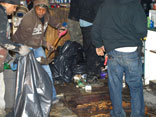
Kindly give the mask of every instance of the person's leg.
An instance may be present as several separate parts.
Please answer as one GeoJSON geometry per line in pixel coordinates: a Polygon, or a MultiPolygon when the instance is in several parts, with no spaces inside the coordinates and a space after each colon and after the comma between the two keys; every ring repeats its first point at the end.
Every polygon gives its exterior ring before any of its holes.
{"type": "MultiPolygon", "coordinates": [[[[56,91],[54,85],[53,78],[52,77],[52,73],[50,69],[49,65],[42,65],[42,66],[44,69],[48,74],[52,82],[52,87],[53,95],[52,99],[55,100],[56,98],[56,91]]],[[[43,56],[41,57],[46,57],[45,53],[42,47],[35,49],[33,49],[35,58],[39,57],[43,56]]]]}
{"type": "Polygon", "coordinates": [[[4,99],[5,89],[4,76],[2,71],[0,74],[0,115],[1,117],[4,113],[5,115],[5,100],[4,99]]]}
{"type": "Polygon", "coordinates": [[[124,70],[122,60],[122,55],[119,53],[115,51],[112,51],[108,53],[108,64],[107,62],[108,68],[108,83],[110,96],[113,108],[110,113],[111,115],[111,117],[126,117],[126,115],[123,109],[122,104],[122,88],[123,76],[124,70]]]}
{"type": "Polygon", "coordinates": [[[91,34],[90,34],[92,26],[88,26],[90,27],[81,27],[81,29],[83,36],[83,48],[85,53],[87,65],[87,73],[91,75],[91,74],[95,75],[97,74],[101,74],[99,73],[100,69],[100,57],[98,57],[98,55],[96,53],[96,49],[94,45],[92,43],[91,38],[91,34]]]}
{"type": "Polygon", "coordinates": [[[125,78],[126,78],[126,82],[128,85],[130,89],[131,99],[131,109],[132,109],[131,113],[131,117],[144,117],[144,102],[143,91],[142,74],[142,64],[141,59],[137,52],[134,52],[132,53],[127,56],[125,56],[125,60],[127,63],[125,67],[126,67],[125,78]]]}

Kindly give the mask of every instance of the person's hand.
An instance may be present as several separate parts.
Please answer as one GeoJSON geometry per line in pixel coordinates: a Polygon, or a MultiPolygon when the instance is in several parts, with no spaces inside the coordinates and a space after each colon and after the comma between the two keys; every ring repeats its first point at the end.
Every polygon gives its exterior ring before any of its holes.
{"type": "Polygon", "coordinates": [[[104,56],[104,52],[105,52],[104,46],[103,46],[99,48],[96,48],[96,52],[98,56],[104,56]]]}
{"type": "Polygon", "coordinates": [[[49,42],[45,41],[43,41],[42,44],[42,46],[48,49],[48,50],[53,49],[53,47],[49,42]]]}
{"type": "Polygon", "coordinates": [[[25,45],[21,45],[19,49],[19,53],[22,57],[23,56],[27,55],[30,51],[29,47],[25,45]]]}
{"type": "Polygon", "coordinates": [[[53,49],[53,47],[48,41],[46,44],[46,48],[49,50],[53,49]]]}
{"type": "Polygon", "coordinates": [[[67,28],[63,26],[61,26],[58,30],[59,32],[63,32],[63,31],[67,30],[67,28]]]}
{"type": "Polygon", "coordinates": [[[67,31],[67,23],[65,22],[63,22],[62,25],[58,30],[59,34],[63,32],[63,31],[67,31]]]}
{"type": "Polygon", "coordinates": [[[58,29],[59,36],[62,36],[66,34],[67,30],[67,28],[63,26],[58,29]]]}

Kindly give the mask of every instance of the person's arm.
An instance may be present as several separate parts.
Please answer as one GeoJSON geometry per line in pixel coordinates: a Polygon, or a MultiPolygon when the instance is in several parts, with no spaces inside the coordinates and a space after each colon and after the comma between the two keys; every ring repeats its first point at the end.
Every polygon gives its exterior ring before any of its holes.
{"type": "Polygon", "coordinates": [[[103,46],[103,42],[101,36],[101,29],[102,29],[101,25],[102,21],[101,22],[102,12],[100,8],[95,19],[93,23],[92,30],[91,29],[91,34],[92,44],[97,48],[99,48],[103,46]]]}
{"type": "Polygon", "coordinates": [[[23,46],[22,44],[22,46],[18,45],[10,40],[9,38],[8,40],[6,34],[7,36],[7,18],[3,17],[1,17],[0,22],[1,22],[0,25],[0,46],[8,50],[14,51],[19,53],[19,54],[23,56],[28,54],[30,51],[28,47],[27,46],[23,46]]]}
{"type": "Polygon", "coordinates": [[[6,16],[2,16],[0,19],[0,23],[1,21],[0,26],[0,46],[1,46],[7,49],[8,50],[17,51],[15,52],[19,51],[19,47],[21,47],[17,45],[9,39],[7,39],[7,16],[5,17],[6,16]]]}
{"type": "Polygon", "coordinates": [[[48,24],[52,27],[56,29],[59,29],[61,27],[61,23],[59,22],[58,21],[54,16],[50,15],[49,17],[49,21],[48,24]]]}
{"type": "Polygon", "coordinates": [[[139,4],[137,4],[136,8],[136,12],[134,13],[135,12],[132,13],[133,17],[133,25],[135,28],[135,32],[137,33],[137,37],[140,39],[141,38],[143,38],[147,36],[147,20],[146,15],[141,5],[139,4]]]}
{"type": "Polygon", "coordinates": [[[57,22],[57,20],[53,17],[55,16],[50,16],[49,25],[58,30],[59,36],[63,35],[61,34],[65,35],[67,31],[67,24],[68,23],[64,22],[62,24],[57,22]]]}

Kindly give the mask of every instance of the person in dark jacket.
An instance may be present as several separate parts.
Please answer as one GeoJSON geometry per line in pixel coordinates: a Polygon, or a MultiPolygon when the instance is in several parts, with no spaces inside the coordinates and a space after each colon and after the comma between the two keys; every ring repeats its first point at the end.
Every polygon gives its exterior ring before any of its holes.
{"type": "Polygon", "coordinates": [[[123,74],[125,74],[125,80],[130,89],[131,99],[131,117],[144,117],[144,99],[143,94],[142,71],[142,66],[141,59],[140,55],[138,51],[142,44],[141,38],[145,37],[147,34],[147,29],[146,16],[139,1],[140,0],[104,0],[104,1],[99,10],[93,24],[92,33],[92,42],[96,47],[96,51],[99,56],[103,56],[105,51],[108,55],[108,80],[110,97],[111,99],[113,108],[110,113],[112,117],[126,117],[125,113],[122,106],[122,90],[123,78],[123,74]]]}
{"type": "Polygon", "coordinates": [[[87,65],[87,73],[88,79],[89,79],[95,76],[100,73],[100,59],[97,55],[95,50],[95,46],[92,44],[91,39],[91,34],[92,24],[93,22],[99,7],[103,1],[104,0],[73,0],[72,2],[71,0],[71,5],[73,5],[72,9],[71,9],[69,14],[69,18],[74,20],[79,21],[83,39],[83,47],[85,54],[87,65]],[[75,6],[77,7],[74,7],[75,6]]]}
{"type": "MultiPolygon", "coordinates": [[[[65,29],[66,31],[66,28],[60,25],[54,17],[50,15],[48,7],[48,1],[46,0],[34,0],[34,6],[23,18],[17,30],[13,36],[13,41],[15,41],[17,43],[26,45],[32,48],[33,52],[34,51],[35,58],[42,57],[46,58],[45,51],[44,53],[43,47],[47,48],[48,50],[52,49],[52,47],[50,43],[46,41],[45,37],[45,33],[48,25],[49,25],[56,29],[60,29],[60,33],[62,32],[61,30],[65,29]]],[[[52,88],[53,95],[52,100],[53,104],[56,102],[58,102],[58,99],[56,95],[56,91],[53,82],[52,73],[50,69],[49,65],[41,65],[48,74],[51,80],[53,85],[52,88]]]]}
{"type": "Polygon", "coordinates": [[[0,116],[3,116],[5,113],[4,108],[5,110],[5,103],[4,99],[5,87],[3,74],[4,66],[4,62],[5,62],[8,51],[9,50],[10,50],[20,53],[21,55],[25,55],[29,53],[29,48],[25,46],[20,46],[14,43],[10,40],[10,28],[7,15],[11,15],[12,13],[16,11],[16,7],[20,4],[20,0],[0,0],[0,16],[1,14],[0,19],[0,116]]]}

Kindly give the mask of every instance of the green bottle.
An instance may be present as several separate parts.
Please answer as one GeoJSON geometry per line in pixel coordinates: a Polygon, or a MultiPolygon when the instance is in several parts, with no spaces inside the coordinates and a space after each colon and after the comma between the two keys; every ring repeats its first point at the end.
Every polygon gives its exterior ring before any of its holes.
{"type": "Polygon", "coordinates": [[[78,81],[78,86],[81,88],[85,86],[81,80],[78,81]]]}
{"type": "Polygon", "coordinates": [[[8,63],[4,63],[4,70],[9,69],[11,69],[10,65],[8,63]]]}
{"type": "Polygon", "coordinates": [[[147,28],[151,28],[150,27],[151,22],[149,17],[147,17],[147,28]]]}

